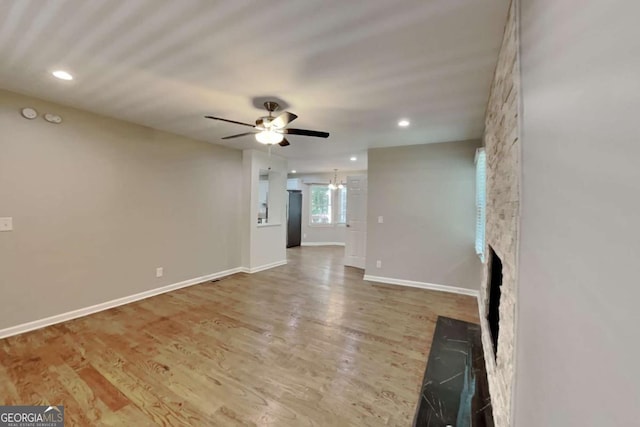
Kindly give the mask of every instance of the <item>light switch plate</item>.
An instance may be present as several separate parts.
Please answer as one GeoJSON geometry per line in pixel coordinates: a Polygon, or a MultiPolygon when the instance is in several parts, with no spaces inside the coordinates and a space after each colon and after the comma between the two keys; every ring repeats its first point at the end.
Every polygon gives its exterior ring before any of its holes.
{"type": "Polygon", "coordinates": [[[0,231],[12,231],[13,229],[13,221],[12,217],[3,217],[1,218],[0,219],[0,231]]]}
{"type": "Polygon", "coordinates": [[[383,216],[378,216],[378,223],[382,224],[383,222],[383,216]]]}

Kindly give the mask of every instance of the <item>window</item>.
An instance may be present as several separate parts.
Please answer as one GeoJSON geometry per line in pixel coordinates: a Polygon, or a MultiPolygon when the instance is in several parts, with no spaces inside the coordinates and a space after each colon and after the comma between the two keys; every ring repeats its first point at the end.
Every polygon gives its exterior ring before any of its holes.
{"type": "Polygon", "coordinates": [[[310,185],[310,221],[311,225],[328,225],[333,223],[332,200],[332,191],[325,185],[310,185]]]}
{"type": "Polygon", "coordinates": [[[346,224],[347,202],[347,190],[346,186],[337,190],[336,189],[337,197],[337,218],[336,222],[339,224],[346,224]]]}
{"type": "Polygon", "coordinates": [[[347,191],[346,187],[334,190],[330,190],[327,185],[312,184],[310,187],[310,225],[321,225],[346,224],[347,200],[347,191]]]}
{"type": "Polygon", "coordinates": [[[476,252],[484,263],[485,261],[485,236],[486,214],[486,154],[484,149],[478,149],[476,156],[476,233],[475,246],[476,252]]]}

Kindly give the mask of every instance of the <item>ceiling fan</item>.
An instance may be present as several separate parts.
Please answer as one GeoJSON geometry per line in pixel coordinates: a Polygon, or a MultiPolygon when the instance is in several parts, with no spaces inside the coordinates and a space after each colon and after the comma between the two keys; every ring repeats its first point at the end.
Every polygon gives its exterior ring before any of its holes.
{"type": "Polygon", "coordinates": [[[256,140],[261,143],[267,145],[272,145],[277,144],[284,147],[290,145],[289,141],[285,137],[285,135],[299,135],[315,137],[328,138],[329,134],[328,132],[300,129],[287,128],[287,125],[299,116],[286,111],[276,117],[273,116],[273,112],[279,108],[278,102],[266,101],[264,106],[269,115],[260,117],[256,120],[255,125],[213,116],[205,116],[205,118],[227,122],[244,126],[253,127],[252,131],[224,137],[222,139],[226,140],[251,135],[255,135],[256,140]]]}

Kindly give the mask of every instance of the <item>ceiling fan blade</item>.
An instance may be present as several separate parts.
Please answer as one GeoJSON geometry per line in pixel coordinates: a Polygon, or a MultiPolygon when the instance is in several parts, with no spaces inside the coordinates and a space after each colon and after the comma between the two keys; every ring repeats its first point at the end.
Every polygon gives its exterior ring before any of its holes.
{"type": "Polygon", "coordinates": [[[258,132],[247,132],[245,133],[244,133],[228,136],[222,138],[220,138],[224,140],[236,138],[248,135],[252,135],[258,132]]]}
{"type": "Polygon", "coordinates": [[[300,129],[293,129],[289,128],[287,129],[283,129],[283,133],[287,134],[296,135],[310,136],[315,137],[328,138],[330,133],[326,132],[319,131],[300,129]]]}
{"type": "Polygon", "coordinates": [[[273,120],[271,122],[271,126],[279,129],[283,128],[289,123],[296,119],[298,116],[292,113],[285,111],[273,120]]]}
{"type": "Polygon", "coordinates": [[[284,138],[282,142],[279,143],[280,146],[285,147],[290,145],[289,141],[285,138],[284,138]]]}
{"type": "Polygon", "coordinates": [[[255,125],[241,122],[236,121],[222,118],[211,116],[205,116],[205,118],[216,120],[223,121],[240,125],[251,127],[255,127],[255,125]]]}

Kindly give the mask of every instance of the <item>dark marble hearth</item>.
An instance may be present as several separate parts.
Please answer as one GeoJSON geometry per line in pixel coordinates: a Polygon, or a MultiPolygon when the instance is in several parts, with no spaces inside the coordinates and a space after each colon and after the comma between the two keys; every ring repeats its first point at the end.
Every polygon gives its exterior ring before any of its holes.
{"type": "Polygon", "coordinates": [[[444,427],[448,426],[463,427],[494,427],[488,387],[479,325],[440,316],[437,322],[414,422],[414,427],[444,427]]]}

